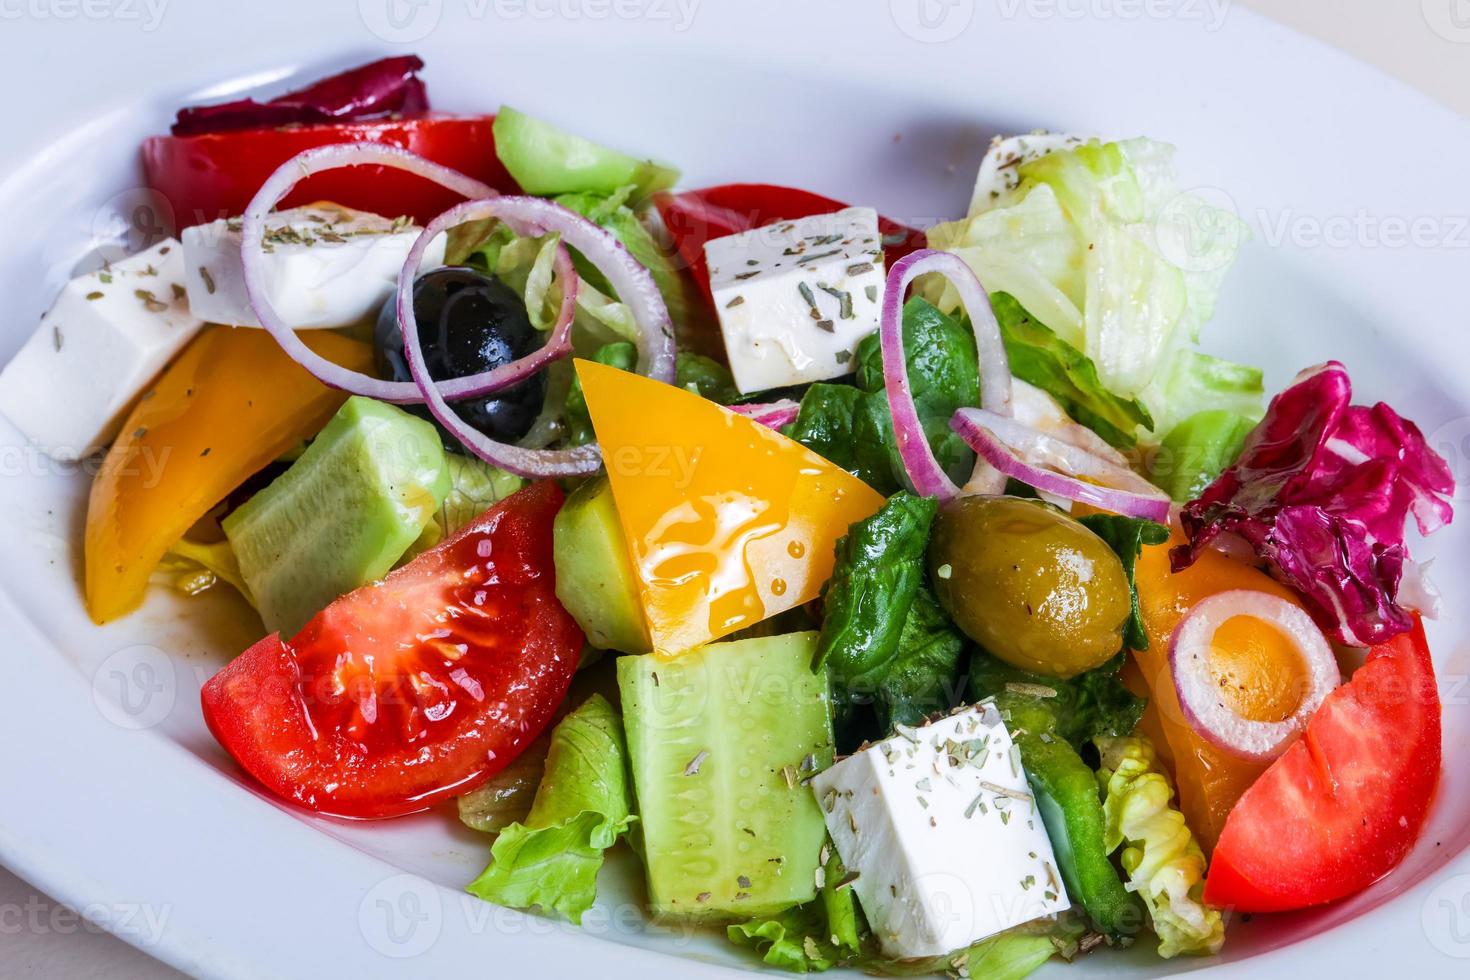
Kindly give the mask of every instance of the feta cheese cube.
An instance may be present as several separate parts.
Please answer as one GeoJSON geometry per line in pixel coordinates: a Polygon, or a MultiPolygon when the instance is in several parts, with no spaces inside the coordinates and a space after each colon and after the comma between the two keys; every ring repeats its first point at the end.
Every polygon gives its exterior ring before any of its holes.
{"type": "Polygon", "coordinates": [[[1057,151],[1071,149],[1086,142],[1085,137],[1038,132],[1030,134],[1008,137],[995,136],[978,170],[969,211],[972,216],[995,207],[1004,207],[1015,203],[1013,193],[1022,181],[1018,170],[1024,164],[1057,151]]]}
{"type": "MultiPolygon", "coordinates": [[[[397,277],[409,251],[422,229],[402,219],[394,220],[325,202],[272,213],[265,224],[263,269],[268,297],[280,318],[293,329],[339,328],[376,316],[396,287],[397,277]]],[[[241,219],[231,218],[184,229],[183,236],[189,301],[194,313],[207,322],[260,327],[246,294],[240,260],[241,219]]],[[[426,251],[422,269],[443,265],[446,236],[437,237],[426,251]]]]}
{"type": "Polygon", "coordinates": [[[712,291],[733,377],[741,393],[834,378],[854,371],[853,352],[860,339],[877,329],[886,279],[876,211],[857,207],[778,223],[709,241],[705,246],[712,291]]]}
{"type": "Polygon", "coordinates": [[[178,240],[166,239],[149,249],[68,282],[32,336],[0,374],[0,411],[37,446],[58,461],[84,458],[113,439],[127,409],[142,390],[203,325],[191,312],[185,297],[183,248],[178,240]]]}
{"type": "Polygon", "coordinates": [[[833,841],[849,873],[858,875],[851,885],[886,955],[901,958],[944,955],[1031,920],[1064,912],[1070,905],[1041,816],[1034,803],[1010,736],[994,704],[981,704],[918,729],[901,729],[901,734],[844,759],[811,780],[833,841]]]}

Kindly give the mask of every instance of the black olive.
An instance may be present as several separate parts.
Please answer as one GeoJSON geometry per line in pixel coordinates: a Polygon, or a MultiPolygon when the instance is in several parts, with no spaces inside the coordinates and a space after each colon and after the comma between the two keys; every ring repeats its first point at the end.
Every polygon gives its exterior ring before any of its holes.
{"type": "MultiPolygon", "coordinates": [[[[517,360],[541,346],[544,338],[532,325],[520,295],[499,279],[467,268],[447,267],[422,274],[414,283],[414,310],[426,365],[434,379],[450,379],[476,374],[517,360]]],[[[464,420],[491,438],[508,443],[527,434],[541,409],[546,393],[546,374],[539,373],[517,384],[485,397],[451,403],[464,420]]],[[[375,355],[379,371],[401,381],[412,380],[404,356],[394,297],[389,299],[381,310],[375,330],[375,355]]],[[[433,421],[424,405],[405,406],[414,414],[433,421]]],[[[447,447],[460,451],[463,447],[440,428],[447,447]]]]}

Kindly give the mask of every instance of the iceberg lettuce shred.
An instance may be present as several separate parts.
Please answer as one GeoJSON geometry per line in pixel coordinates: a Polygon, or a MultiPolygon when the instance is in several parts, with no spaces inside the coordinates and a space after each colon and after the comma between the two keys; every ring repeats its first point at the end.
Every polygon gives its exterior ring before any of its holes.
{"type": "MultiPolygon", "coordinates": [[[[1117,396],[1146,404],[1161,437],[1182,419],[1205,409],[1223,409],[1258,417],[1263,390],[1261,372],[1200,354],[1195,348],[1202,325],[1213,314],[1220,286],[1248,230],[1234,213],[1178,186],[1171,145],[1142,139],[1115,142],[1076,142],[1043,155],[1021,156],[1007,164],[1015,167],[1015,186],[1003,194],[978,194],[968,218],[929,229],[930,246],[955,252],[973,268],[989,291],[1009,293],[1030,315],[1092,361],[1103,384],[1117,396]]],[[[951,287],[926,283],[929,298],[947,312],[959,306],[951,287]]]]}
{"type": "Polygon", "coordinates": [[[1103,793],[1108,848],[1123,848],[1122,863],[1128,875],[1128,888],[1143,898],[1154,930],[1159,940],[1158,952],[1164,959],[1184,954],[1217,954],[1225,941],[1222,912],[1202,903],[1206,859],[1180,812],[1170,805],[1174,791],[1167,777],[1160,771],[1152,745],[1142,737],[1096,739],[1103,760],[1099,778],[1103,793]]]}
{"type": "Polygon", "coordinates": [[[727,937],[736,944],[753,947],[761,952],[764,963],[797,973],[822,972],[835,966],[853,964],[862,953],[862,932],[855,898],[851,888],[839,887],[846,876],[846,869],[830,843],[826,848],[828,856],[823,866],[821,888],[815,900],[776,913],[727,926],[727,937]]]}
{"type": "Polygon", "coordinates": [[[512,908],[538,908],[560,914],[577,924],[596,899],[596,877],[603,863],[603,853],[633,824],[627,753],[621,717],[603,696],[595,694],[558,724],[553,731],[543,778],[526,821],[505,827],[492,846],[492,864],[466,889],[482,899],[512,908]]]}

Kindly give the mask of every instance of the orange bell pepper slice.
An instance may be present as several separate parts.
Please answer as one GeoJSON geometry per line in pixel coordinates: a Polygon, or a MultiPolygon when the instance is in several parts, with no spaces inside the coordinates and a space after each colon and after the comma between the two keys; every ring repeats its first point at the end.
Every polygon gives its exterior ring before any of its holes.
{"type": "MultiPolygon", "coordinates": [[[[1139,729],[1159,746],[1161,759],[1174,767],[1182,813],[1206,852],[1212,851],[1236,802],[1267,768],[1266,764],[1243,759],[1220,750],[1196,733],[1183,716],[1168,662],[1169,639],[1181,619],[1202,599],[1226,590],[1245,589],[1270,593],[1301,606],[1295,594],[1260,570],[1217,551],[1206,550],[1194,565],[1180,573],[1171,572],[1167,551],[1184,540],[1177,528],[1168,543],[1143,548],[1135,570],[1142,619],[1150,645],[1146,651],[1136,651],[1123,677],[1130,688],[1150,699],[1139,729]]],[[[1216,636],[1214,669],[1230,706],[1242,715],[1264,721],[1280,720],[1294,712],[1302,686],[1300,661],[1288,641],[1268,625],[1242,616],[1225,623],[1216,636]]]]}
{"type": "MultiPolygon", "coordinates": [[[[265,330],[217,326],[206,329],[173,362],[135,406],[106,457],[91,489],[85,532],[85,596],[89,615],[99,624],[119,618],[141,605],[151,575],[166,551],[219,501],[286,450],[319,431],[347,398],[346,393],[328,388],[288,357],[265,330]]],[[[372,371],[372,347],[327,331],[306,331],[301,337],[315,352],[357,371],[372,371]]]]}

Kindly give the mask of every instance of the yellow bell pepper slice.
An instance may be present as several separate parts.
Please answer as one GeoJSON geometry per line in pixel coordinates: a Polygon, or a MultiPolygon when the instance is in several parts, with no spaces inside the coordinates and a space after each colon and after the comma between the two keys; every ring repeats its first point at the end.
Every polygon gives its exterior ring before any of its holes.
{"type": "MultiPolygon", "coordinates": [[[[164,555],[204,515],[244,481],[293,446],[319,431],[347,398],[346,393],[329,389],[287,356],[264,330],[218,326],[205,329],[181,354],[135,406],[106,457],[91,489],[85,535],[85,598],[90,616],[100,624],[134,611],[143,600],[149,578],[164,555]]],[[[363,372],[372,371],[372,347],[329,332],[305,331],[301,338],[316,352],[347,367],[363,372]]]]}
{"type": "Polygon", "coordinates": [[[687,391],[607,366],[580,360],[575,363],[610,480],[656,655],[673,656],[815,599],[832,572],[835,544],[852,523],[870,517],[885,499],[860,480],[785,436],[687,391]]]}

